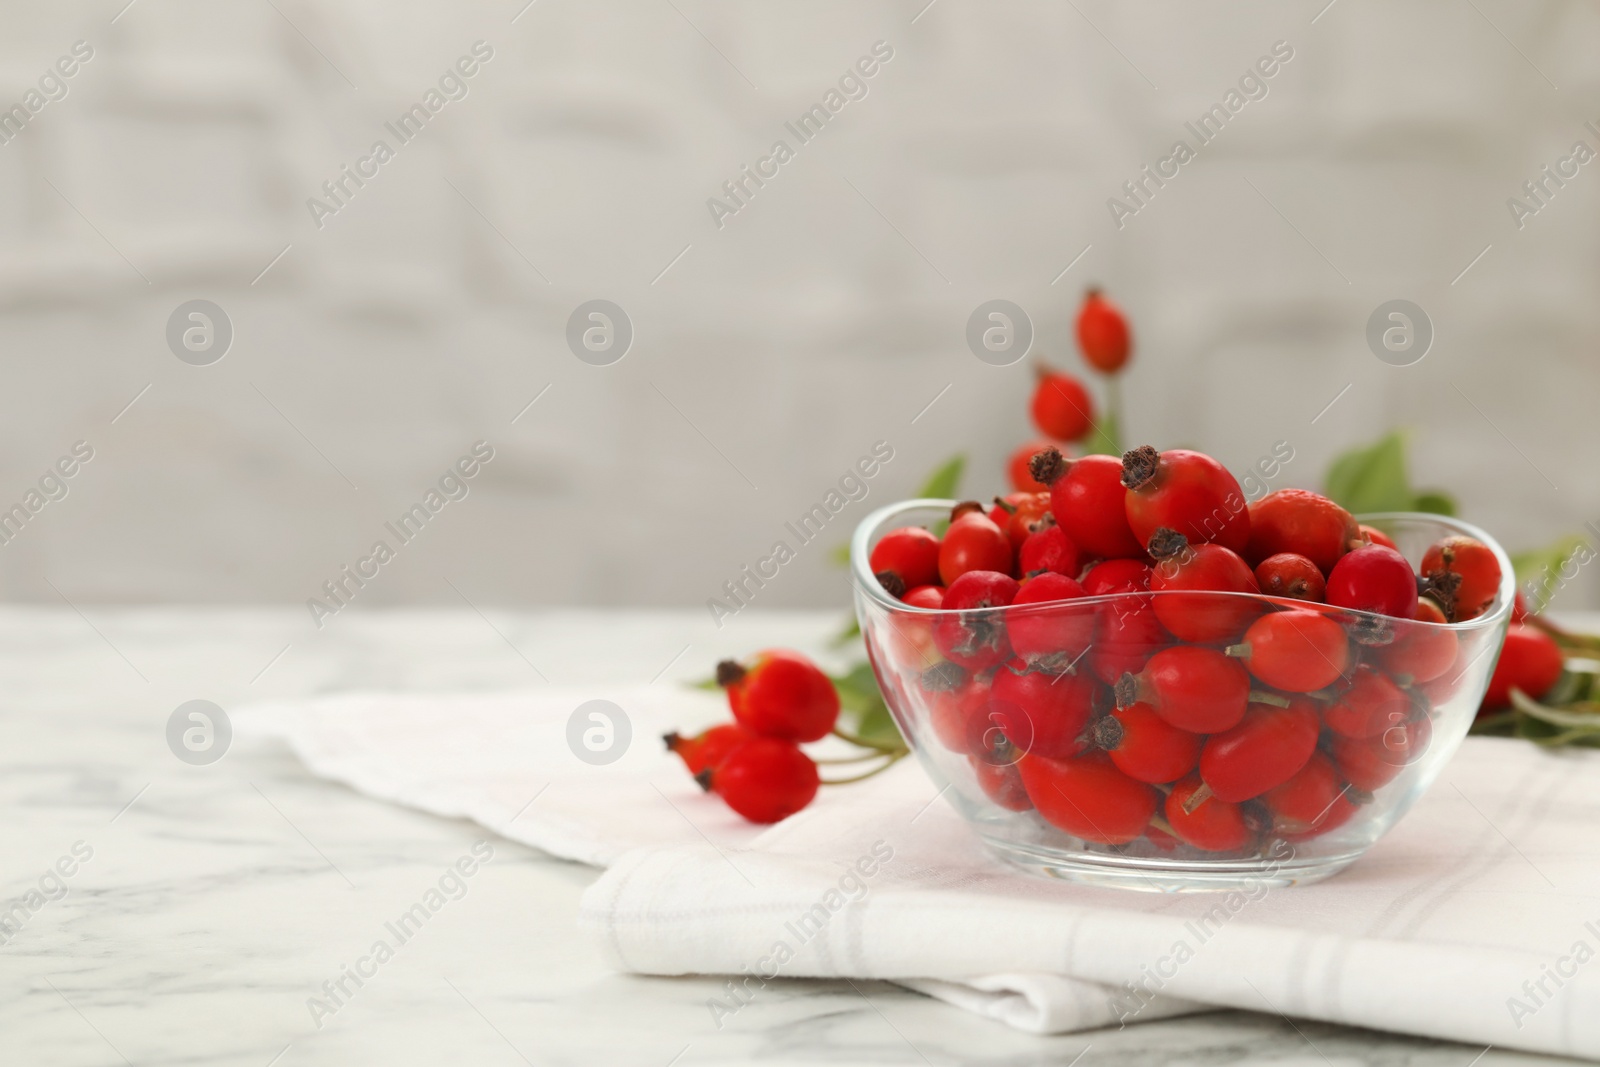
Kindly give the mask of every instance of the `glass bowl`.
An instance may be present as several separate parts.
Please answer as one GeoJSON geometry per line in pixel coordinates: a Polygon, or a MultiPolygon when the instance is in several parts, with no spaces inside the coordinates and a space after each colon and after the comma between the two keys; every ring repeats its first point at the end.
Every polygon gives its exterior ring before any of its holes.
{"type": "MultiPolygon", "coordinates": [[[[1079,882],[1158,891],[1219,890],[1306,883],[1327,877],[1353,862],[1405,814],[1440,773],[1473,722],[1506,630],[1515,590],[1511,563],[1497,542],[1472,525],[1429,513],[1363,515],[1359,520],[1388,534],[1415,568],[1429,544],[1454,533],[1472,536],[1492,548],[1503,572],[1497,598],[1481,616],[1450,626],[1245,593],[1130,592],[1049,603],[962,611],[915,608],[894,598],[874,579],[867,562],[875,542],[889,530],[947,519],[954,501],[922,499],[885,506],[864,519],[851,540],[851,567],[857,613],[871,664],[895,721],[934,784],[994,852],[1027,870],[1079,882]],[[1249,621],[1291,608],[1321,616],[1311,627],[1346,643],[1323,670],[1312,661],[1309,681],[1335,680],[1312,692],[1292,692],[1263,682],[1241,637],[1249,621]],[[1239,701],[1237,685],[1249,684],[1245,726],[1207,735],[1204,724],[1239,701]],[[1174,766],[1204,766],[1226,798],[1190,772],[1170,779],[1174,766]],[[1190,724],[1195,736],[1176,735],[1167,718],[1190,724]],[[1199,640],[1179,641],[1163,621],[1199,640]]],[[[1276,681],[1302,689],[1308,682],[1306,672],[1276,681]]],[[[1307,624],[1297,615],[1291,639],[1307,624]]]]}

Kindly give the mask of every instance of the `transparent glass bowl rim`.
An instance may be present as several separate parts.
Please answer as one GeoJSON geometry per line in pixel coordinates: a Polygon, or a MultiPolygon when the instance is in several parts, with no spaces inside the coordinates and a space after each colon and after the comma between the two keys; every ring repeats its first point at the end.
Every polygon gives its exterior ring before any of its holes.
{"type": "Polygon", "coordinates": [[[1357,521],[1376,525],[1397,520],[1430,524],[1483,542],[1495,555],[1501,569],[1501,584],[1491,610],[1464,622],[1440,624],[1417,620],[1398,620],[1388,616],[1345,608],[1331,609],[1325,605],[1255,593],[1212,591],[1125,592],[1028,605],[967,609],[924,608],[906,603],[888,594],[869,569],[870,547],[875,534],[909,524],[894,521],[912,512],[941,510],[947,514],[958,501],[923,497],[886,505],[865,516],[853,533],[850,548],[851,582],[860,593],[885,611],[934,617],[950,614],[971,615],[979,612],[1023,614],[1059,610],[1065,603],[1077,608],[1135,599],[1178,596],[1245,599],[1288,607],[1336,610],[1347,617],[1466,632],[1498,625],[1511,613],[1517,584],[1509,557],[1498,542],[1481,528],[1452,517],[1426,512],[1383,512],[1357,515],[1357,521]]]}

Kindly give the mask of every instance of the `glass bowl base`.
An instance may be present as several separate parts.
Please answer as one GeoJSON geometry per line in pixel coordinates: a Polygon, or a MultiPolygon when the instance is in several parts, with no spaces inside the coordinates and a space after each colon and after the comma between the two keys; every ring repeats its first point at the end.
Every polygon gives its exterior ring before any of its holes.
{"type": "Polygon", "coordinates": [[[1188,862],[1057,850],[984,836],[984,843],[1002,859],[1029,872],[1085,885],[1163,893],[1211,892],[1240,892],[1255,894],[1265,889],[1310,884],[1336,874],[1359,858],[1361,851],[1329,857],[1188,862]]]}

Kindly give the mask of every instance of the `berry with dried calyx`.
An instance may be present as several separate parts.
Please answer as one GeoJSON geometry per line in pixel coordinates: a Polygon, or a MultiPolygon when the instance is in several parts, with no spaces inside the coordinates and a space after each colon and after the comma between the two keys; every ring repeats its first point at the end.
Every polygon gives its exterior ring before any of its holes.
{"type": "Polygon", "coordinates": [[[952,509],[951,522],[941,542],[938,560],[939,579],[946,587],[952,585],[957,578],[970,571],[991,571],[1009,575],[1015,559],[1011,542],[1005,532],[983,512],[983,507],[975,502],[963,502],[952,509]]]}
{"type": "Polygon", "coordinates": [[[1255,576],[1262,592],[1268,595],[1311,602],[1323,602],[1325,595],[1325,576],[1312,560],[1299,554],[1285,552],[1272,555],[1261,561],[1255,568],[1255,576]]]}
{"type": "Polygon", "coordinates": [[[725,689],[735,719],[748,730],[761,735],[804,742],[818,740],[833,730],[840,708],[838,693],[831,679],[804,655],[787,650],[769,650],[758,653],[747,665],[733,660],[721,661],[716,668],[716,682],[725,689]]]}
{"type": "Polygon", "coordinates": [[[1143,548],[1128,525],[1124,504],[1126,492],[1122,484],[1122,466],[1115,456],[1089,455],[1068,461],[1055,447],[1036,454],[1030,466],[1035,479],[1050,487],[1052,507],[1056,520],[1081,551],[1091,558],[1130,558],[1143,556],[1143,548]]]}
{"type": "Polygon", "coordinates": [[[717,793],[736,813],[755,823],[774,823],[804,808],[815,797],[820,781],[815,763],[791,741],[770,737],[755,737],[733,748],[716,767],[703,769],[696,776],[696,781],[708,792],[717,793]]]}
{"type": "Polygon", "coordinates": [[[1461,622],[1478,616],[1494,601],[1501,582],[1501,567],[1493,551],[1482,542],[1464,535],[1453,535],[1433,544],[1424,554],[1420,570],[1424,584],[1424,594],[1438,602],[1449,622],[1461,622]]]}
{"type": "Polygon", "coordinates": [[[1280,553],[1292,553],[1308,558],[1322,574],[1326,575],[1353,544],[1361,541],[1360,527],[1349,511],[1323,495],[1305,489],[1285,488],[1270,493],[1249,505],[1250,529],[1246,558],[1257,563],[1280,553]]]}
{"type": "Polygon", "coordinates": [[[1147,545],[1155,563],[1150,582],[1151,592],[1161,594],[1152,598],[1153,608],[1164,627],[1181,640],[1202,644],[1232,641],[1267,606],[1256,598],[1210,595],[1216,593],[1257,593],[1259,589],[1254,574],[1241,557],[1220,545],[1205,543],[1191,545],[1183,535],[1163,527],[1153,532],[1147,545]]]}
{"type": "Polygon", "coordinates": [[[912,526],[893,530],[883,536],[873,548],[869,556],[869,568],[891,595],[902,598],[909,589],[938,583],[939,577],[940,539],[926,528],[912,526]]]}
{"type": "Polygon", "coordinates": [[[1221,463],[1203,453],[1182,449],[1160,452],[1146,444],[1123,454],[1121,481],[1127,492],[1123,501],[1128,524],[1141,545],[1147,547],[1157,529],[1173,529],[1193,543],[1216,543],[1235,552],[1244,552],[1251,536],[1251,515],[1240,485],[1221,463]]]}
{"type": "Polygon", "coordinates": [[[1085,361],[1104,374],[1117,374],[1123,367],[1130,356],[1132,340],[1126,318],[1118,307],[1103,296],[1099,289],[1091,287],[1087,291],[1076,321],[1076,336],[1085,361]]]}
{"type": "Polygon", "coordinates": [[[732,749],[756,735],[737,723],[727,723],[712,727],[694,736],[685,738],[675,731],[662,735],[667,749],[680,757],[692,775],[708,768],[715,768],[732,749]]]}

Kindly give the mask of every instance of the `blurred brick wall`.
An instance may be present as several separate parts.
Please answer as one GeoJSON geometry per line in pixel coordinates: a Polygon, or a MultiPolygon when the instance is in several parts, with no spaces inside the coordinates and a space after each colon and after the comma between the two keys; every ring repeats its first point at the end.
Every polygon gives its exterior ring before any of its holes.
{"type": "Polygon", "coordinates": [[[81,39],[95,54],[0,152],[0,502],[12,503],[81,438],[96,455],[0,554],[4,594],[15,599],[113,601],[303,601],[360,556],[479,438],[495,446],[494,461],[358,594],[360,606],[406,603],[489,603],[699,604],[759,556],[879,439],[895,450],[869,491],[760,593],[762,606],[844,604],[843,576],[825,558],[868,508],[906,493],[954,450],[972,455],[971,496],[995,492],[1004,454],[1024,438],[1029,366],[986,367],[964,348],[964,323],[978,302],[1003,296],[1032,312],[1040,351],[1071,365],[1070,317],[1084,283],[1100,281],[1132,313],[1140,345],[1128,385],[1133,440],[1200,445],[1240,468],[1285,439],[1297,450],[1287,480],[1317,486],[1329,457],[1394,425],[1412,428],[1415,480],[1456,490],[1469,517],[1525,548],[1600,516],[1596,431],[1600,164],[1588,165],[1518,230],[1505,202],[1600,120],[1600,11],[1571,2],[1106,3],[712,3],[707,0],[424,4],[401,0],[110,0],[8,7],[0,16],[0,101],[10,106],[81,39]],[[1295,53],[1254,101],[1119,230],[1105,204],[1280,40],[1295,53]],[[454,100],[319,229],[305,203],[371,144],[481,39],[494,51],[454,100]],[[894,49],[866,89],[719,229],[707,204],[880,41],[894,49]],[[1362,338],[1368,313],[1396,296],[1421,303],[1437,329],[1431,354],[1411,368],[1380,364],[1362,338]],[[593,297],[625,307],[637,333],[627,358],[609,368],[584,365],[565,346],[567,315],[593,297]],[[236,334],[224,360],[195,368],[167,351],[167,316],[194,297],[222,305],[236,334]]]}

